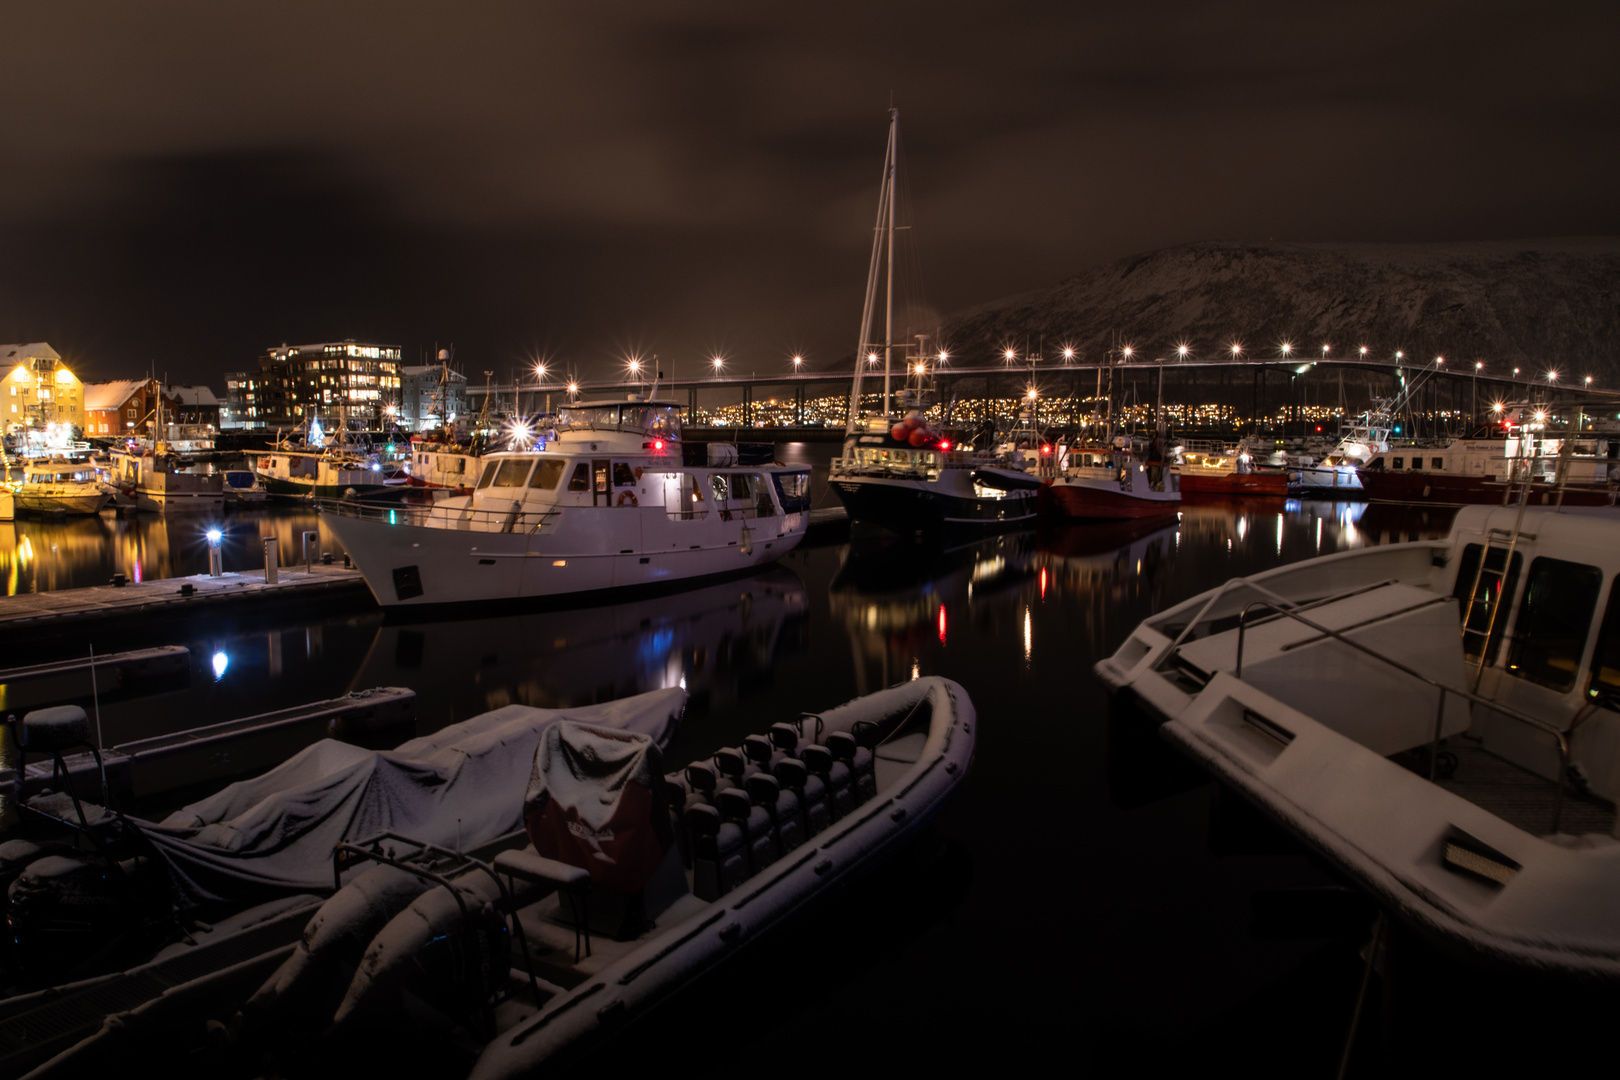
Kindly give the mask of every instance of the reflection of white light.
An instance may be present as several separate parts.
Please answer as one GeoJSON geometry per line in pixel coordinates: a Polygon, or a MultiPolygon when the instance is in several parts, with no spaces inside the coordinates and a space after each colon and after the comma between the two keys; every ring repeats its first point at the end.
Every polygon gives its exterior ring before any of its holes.
{"type": "Polygon", "coordinates": [[[1026,605],[1024,613],[1023,629],[1024,643],[1024,651],[1026,661],[1030,660],[1032,655],[1032,626],[1030,608],[1026,605]]]}
{"type": "Polygon", "coordinates": [[[1237,531],[1237,536],[1239,541],[1243,541],[1246,537],[1247,529],[1247,521],[1246,517],[1240,517],[1238,522],[1237,531]]]}
{"type": "Polygon", "coordinates": [[[1276,542],[1277,553],[1279,557],[1282,551],[1283,533],[1283,515],[1279,514],[1277,519],[1276,542]]]}
{"type": "Polygon", "coordinates": [[[679,682],[680,687],[684,692],[687,688],[687,682],[686,678],[683,674],[679,682]]]}
{"type": "Polygon", "coordinates": [[[218,651],[212,657],[212,667],[216,680],[221,679],[226,672],[229,662],[228,655],[223,651],[218,651]]]}
{"type": "Polygon", "coordinates": [[[910,678],[914,681],[920,677],[920,669],[918,661],[914,659],[911,668],[911,673],[910,678]]]}

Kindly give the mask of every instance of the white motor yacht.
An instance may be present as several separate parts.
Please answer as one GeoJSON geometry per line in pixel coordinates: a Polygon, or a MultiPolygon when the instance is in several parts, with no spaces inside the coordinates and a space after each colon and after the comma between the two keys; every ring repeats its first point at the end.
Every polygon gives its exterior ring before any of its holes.
{"type": "Polygon", "coordinates": [[[55,460],[30,461],[25,465],[23,482],[15,489],[15,510],[43,514],[93,515],[103,509],[113,498],[113,490],[98,480],[94,464],[88,461],[55,460]]]}
{"type": "Polygon", "coordinates": [[[1615,801],[1620,795],[1620,547],[1620,518],[1598,511],[1536,509],[1520,505],[1462,508],[1448,537],[1340,552],[1238,579],[1149,617],[1096,671],[1112,689],[1135,700],[1167,739],[1366,889],[1404,927],[1441,948],[1519,970],[1620,980],[1620,842],[1616,841],[1615,801]]]}
{"type": "Polygon", "coordinates": [[[762,461],[746,462],[736,443],[683,444],[677,405],[631,395],[625,401],[596,401],[565,407],[556,420],[557,439],[544,450],[486,454],[472,494],[444,499],[428,507],[378,508],[340,501],[320,503],[324,519],[358,566],[379,603],[389,607],[544,597],[662,583],[735,571],[775,561],[803,540],[809,521],[809,467],[772,465],[768,445],[762,461]]]}

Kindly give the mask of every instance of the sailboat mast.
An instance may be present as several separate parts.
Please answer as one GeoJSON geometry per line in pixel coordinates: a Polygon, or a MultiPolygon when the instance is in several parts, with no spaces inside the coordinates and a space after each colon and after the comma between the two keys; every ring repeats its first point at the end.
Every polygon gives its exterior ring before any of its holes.
{"type": "Polygon", "coordinates": [[[897,167],[897,137],[898,109],[891,109],[890,141],[887,156],[889,162],[887,180],[887,230],[886,311],[884,362],[884,414],[886,418],[893,414],[891,390],[891,363],[893,339],[894,247],[895,215],[895,183],[897,167]]]}
{"type": "Polygon", "coordinates": [[[859,339],[854,361],[851,393],[845,435],[854,433],[859,417],[862,378],[866,352],[871,341],[871,327],[884,233],[883,226],[889,203],[888,188],[892,173],[898,110],[890,109],[891,127],[888,151],[885,160],[877,217],[875,222],[859,339]]]}

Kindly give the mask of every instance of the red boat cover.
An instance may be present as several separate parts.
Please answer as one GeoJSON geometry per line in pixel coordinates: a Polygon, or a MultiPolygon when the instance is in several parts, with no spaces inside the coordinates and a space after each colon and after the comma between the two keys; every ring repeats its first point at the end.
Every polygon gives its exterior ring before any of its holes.
{"type": "Polygon", "coordinates": [[[595,890],[632,894],[642,889],[658,868],[674,839],[658,781],[662,773],[658,746],[643,734],[565,720],[552,726],[540,740],[525,796],[524,817],[526,832],[540,855],[588,870],[595,890]]]}

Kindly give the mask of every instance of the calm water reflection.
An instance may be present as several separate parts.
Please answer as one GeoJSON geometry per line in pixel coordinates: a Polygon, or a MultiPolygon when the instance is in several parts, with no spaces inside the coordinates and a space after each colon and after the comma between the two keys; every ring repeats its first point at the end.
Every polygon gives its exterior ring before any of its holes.
{"type": "MultiPolygon", "coordinates": [[[[856,919],[882,930],[830,978],[829,998],[786,998],[753,1021],[735,1049],[795,1050],[808,1024],[834,1027],[855,1046],[878,1049],[868,1067],[942,1067],[964,1056],[1018,1049],[1111,1071],[1128,1063],[1149,1071],[1211,1060],[1241,1062],[1252,1072],[1326,1073],[1334,1065],[1359,975],[1355,941],[1326,926],[1312,937],[1279,938],[1255,926],[1253,898],[1268,890],[1325,883],[1323,872],[1294,848],[1234,852],[1210,841],[1222,806],[1207,783],[1154,784],[1171,767],[1148,761],[1139,785],[1111,765],[1106,699],[1090,668],[1150,612],[1237,575],[1345,548],[1443,533],[1450,521],[1352,504],[1234,503],[1187,505],[1178,521],[1127,526],[1053,528],[929,546],[879,536],[798,550],[769,570],[651,600],[486,618],[473,611],[435,622],[388,618],[367,606],[326,618],[257,621],[248,613],[162,641],[94,641],[97,652],[141,644],[188,644],[195,666],[189,689],[103,708],[107,742],[234,717],[382,684],[416,689],[422,731],[512,702],[559,706],[683,684],[693,696],[684,728],[669,756],[679,762],[737,742],[743,734],[917,674],[946,674],[966,686],[981,716],[974,774],[938,823],[953,885],[918,894],[890,876],[856,893],[827,919],[856,919]]],[[[7,566],[15,589],[104,579],[115,570],[177,573],[203,565],[199,523],[150,520],[17,524],[7,566]]],[[[292,549],[313,515],[275,510],[229,519],[228,568],[253,568],[266,533],[292,549]]],[[[814,922],[797,934],[847,940],[837,925],[814,922]]]]}

